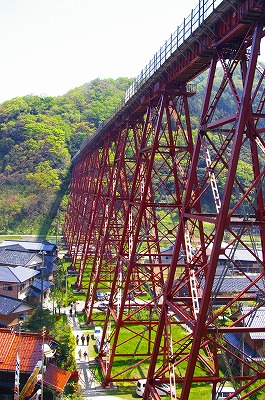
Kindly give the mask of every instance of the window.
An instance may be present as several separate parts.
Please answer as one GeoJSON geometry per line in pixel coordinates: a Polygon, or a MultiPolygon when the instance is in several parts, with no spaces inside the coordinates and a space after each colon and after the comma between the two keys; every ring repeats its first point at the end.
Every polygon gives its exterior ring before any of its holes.
{"type": "Polygon", "coordinates": [[[3,284],[3,290],[10,291],[12,291],[13,290],[12,285],[8,284],[3,284]]]}
{"type": "Polygon", "coordinates": [[[28,317],[28,313],[26,312],[24,313],[19,315],[19,321],[23,321],[28,317]]]}

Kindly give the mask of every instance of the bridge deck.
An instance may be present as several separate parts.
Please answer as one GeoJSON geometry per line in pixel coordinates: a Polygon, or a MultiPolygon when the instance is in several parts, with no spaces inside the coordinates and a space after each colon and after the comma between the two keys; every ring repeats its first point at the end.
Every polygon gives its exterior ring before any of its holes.
{"type": "Polygon", "coordinates": [[[93,136],[84,141],[79,152],[73,157],[73,163],[77,162],[81,153],[88,147],[98,146],[107,131],[120,124],[127,115],[136,114],[144,114],[147,107],[144,96],[160,89],[165,85],[170,85],[171,90],[178,92],[182,85],[190,82],[208,68],[211,62],[213,55],[218,47],[230,57],[231,52],[237,51],[238,45],[247,34],[250,22],[257,21],[261,16],[262,2],[253,0],[243,3],[238,0],[225,1],[213,0],[202,0],[199,4],[177,29],[154,56],[128,89],[122,102],[114,111],[112,115],[100,126],[93,136]],[[235,13],[235,9],[240,11],[235,13]]]}

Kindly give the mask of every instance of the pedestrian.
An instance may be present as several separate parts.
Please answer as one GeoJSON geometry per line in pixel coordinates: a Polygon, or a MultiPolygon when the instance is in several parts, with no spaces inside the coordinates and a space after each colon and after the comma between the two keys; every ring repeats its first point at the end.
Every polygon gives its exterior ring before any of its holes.
{"type": "Polygon", "coordinates": [[[80,344],[79,343],[79,335],[77,335],[76,338],[76,345],[80,344]]]}
{"type": "Polygon", "coordinates": [[[85,340],[85,336],[83,333],[81,337],[82,345],[84,345],[85,340]]]}
{"type": "Polygon", "coordinates": [[[88,346],[89,345],[90,337],[90,336],[88,333],[86,337],[87,345],[88,346]]]}
{"type": "Polygon", "coordinates": [[[70,308],[69,313],[71,317],[72,315],[72,308],[70,308]]]}
{"type": "Polygon", "coordinates": [[[84,358],[84,360],[86,360],[87,354],[86,350],[83,354],[84,358]]]}
{"type": "Polygon", "coordinates": [[[79,360],[81,360],[82,352],[80,348],[78,352],[79,358],[79,360]]]}

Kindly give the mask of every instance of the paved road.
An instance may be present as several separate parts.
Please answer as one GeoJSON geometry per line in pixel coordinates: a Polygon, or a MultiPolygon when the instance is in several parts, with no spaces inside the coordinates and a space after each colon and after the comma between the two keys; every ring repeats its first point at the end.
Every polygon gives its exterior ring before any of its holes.
{"type": "MultiPolygon", "coordinates": [[[[79,342],[76,347],[75,356],[76,360],[77,370],[79,374],[79,383],[81,387],[81,394],[84,399],[88,400],[92,400],[96,397],[99,400],[121,400],[121,397],[110,396],[106,395],[104,390],[101,385],[101,383],[97,381],[95,376],[93,372],[93,368],[94,358],[84,357],[85,350],[88,354],[92,354],[90,350],[94,344],[94,340],[92,339],[89,340],[89,346],[85,340],[84,344],[83,346],[80,338],[84,332],[85,338],[89,332],[90,333],[92,332],[81,329],[78,323],[78,318],[74,316],[69,316],[69,309],[65,311],[68,313],[68,322],[72,328],[72,331],[75,337],[78,335],[79,337],[79,342]]],[[[84,307],[84,302],[80,301],[77,304],[77,313],[82,311],[84,307]]]]}

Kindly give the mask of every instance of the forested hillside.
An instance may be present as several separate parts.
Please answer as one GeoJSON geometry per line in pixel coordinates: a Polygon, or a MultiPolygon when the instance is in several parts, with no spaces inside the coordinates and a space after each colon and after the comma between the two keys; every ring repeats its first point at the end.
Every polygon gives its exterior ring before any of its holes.
{"type": "MultiPolygon", "coordinates": [[[[55,234],[63,221],[67,200],[67,191],[70,180],[70,170],[71,158],[77,151],[83,140],[93,133],[96,128],[108,117],[124,96],[126,90],[130,85],[133,79],[125,78],[116,79],[94,80],[59,97],[49,97],[27,96],[6,101],[0,107],[0,183],[1,187],[0,198],[0,233],[17,233],[46,235],[55,234]]],[[[196,79],[197,89],[197,94],[190,99],[190,107],[192,127],[195,135],[202,106],[208,74],[204,73],[196,79]]],[[[223,94],[218,111],[220,117],[236,110],[234,99],[230,91],[226,90],[223,94]]],[[[245,161],[241,162],[238,174],[242,184],[248,185],[250,162],[246,153],[245,161]]],[[[222,79],[222,71],[219,70],[216,77],[216,83],[222,79]]],[[[237,90],[241,91],[240,71],[238,71],[238,83],[237,90]]],[[[213,200],[209,199],[209,209],[213,200]]]]}
{"type": "Polygon", "coordinates": [[[27,96],[6,101],[0,107],[0,183],[1,187],[0,198],[0,233],[17,233],[46,235],[47,233],[54,234],[62,222],[67,201],[66,197],[70,176],[69,170],[72,156],[75,154],[84,138],[88,137],[111,112],[124,96],[124,92],[131,83],[132,79],[120,78],[116,80],[110,79],[102,80],[98,79],[68,92],[65,96],[49,97],[27,96]]]}

